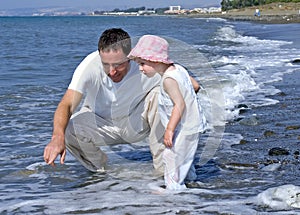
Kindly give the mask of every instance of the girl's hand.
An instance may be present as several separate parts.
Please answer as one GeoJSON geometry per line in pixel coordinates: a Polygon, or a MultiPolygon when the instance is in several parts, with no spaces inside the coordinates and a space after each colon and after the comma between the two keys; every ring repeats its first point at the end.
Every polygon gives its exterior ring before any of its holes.
{"type": "Polygon", "coordinates": [[[164,143],[166,147],[171,148],[173,146],[172,141],[174,133],[172,130],[167,129],[165,132],[164,137],[164,143]]]}

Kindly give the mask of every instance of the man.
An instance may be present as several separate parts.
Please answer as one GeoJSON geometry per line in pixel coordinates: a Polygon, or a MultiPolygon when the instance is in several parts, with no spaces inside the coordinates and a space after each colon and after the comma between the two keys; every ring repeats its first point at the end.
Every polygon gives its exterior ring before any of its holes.
{"type": "MultiPolygon", "coordinates": [[[[66,156],[66,149],[88,169],[93,172],[102,171],[105,166],[107,159],[106,154],[101,150],[101,146],[108,145],[137,142],[149,137],[150,150],[152,155],[154,168],[159,173],[163,173],[164,169],[162,159],[162,153],[165,148],[163,142],[164,129],[160,121],[159,115],[157,111],[160,77],[159,75],[149,78],[141,73],[138,66],[134,61],[130,61],[127,56],[131,50],[131,39],[127,32],[121,29],[113,28],[104,31],[100,37],[98,45],[98,50],[88,55],[79,65],[76,69],[70,84],[55,112],[53,123],[53,132],[51,140],[44,150],[44,159],[47,164],[54,166],[55,159],[60,155],[60,163],[63,164],[66,156]],[[77,108],[82,102],[81,109],[76,113],[77,108]]],[[[199,90],[199,86],[195,80],[191,78],[196,91],[199,90]]]]}
{"type": "Polygon", "coordinates": [[[103,170],[107,160],[105,153],[100,148],[100,146],[124,143],[131,143],[140,141],[149,136],[150,148],[153,158],[154,168],[163,173],[163,168],[161,160],[161,153],[165,147],[162,143],[163,132],[157,111],[157,98],[159,90],[158,86],[160,79],[159,75],[150,79],[145,76],[140,72],[136,63],[128,60],[127,56],[131,49],[131,41],[128,33],[121,29],[112,28],[104,31],[99,40],[98,51],[89,54],[80,64],[76,69],[70,84],[55,112],[54,117],[52,138],[44,150],[44,159],[46,163],[54,166],[55,159],[60,155],[60,163],[63,164],[65,159],[67,149],[88,169],[94,172],[103,170]],[[84,98],[81,110],[75,114],[75,111],[84,98]]]}

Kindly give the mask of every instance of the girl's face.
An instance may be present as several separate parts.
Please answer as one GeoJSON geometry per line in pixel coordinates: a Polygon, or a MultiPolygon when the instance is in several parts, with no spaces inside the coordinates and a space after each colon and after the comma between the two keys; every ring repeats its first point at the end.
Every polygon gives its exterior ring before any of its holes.
{"type": "Polygon", "coordinates": [[[157,65],[157,63],[153,62],[138,58],[137,60],[136,58],[136,61],[139,65],[139,70],[148,77],[152,77],[157,73],[155,69],[155,68],[157,65]]]}

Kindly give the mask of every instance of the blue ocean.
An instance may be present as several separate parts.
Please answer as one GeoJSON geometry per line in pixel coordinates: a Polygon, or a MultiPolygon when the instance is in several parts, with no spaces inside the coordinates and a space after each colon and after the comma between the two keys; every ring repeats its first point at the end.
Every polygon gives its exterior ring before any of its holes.
{"type": "MultiPolygon", "coordinates": [[[[280,85],[286,76],[300,73],[300,24],[269,24],[233,21],[217,18],[201,18],[158,16],[119,17],[107,16],[79,16],[77,17],[0,17],[0,187],[0,214],[196,214],[300,214],[300,181],[299,160],[295,159],[287,167],[283,165],[285,157],[276,159],[282,162],[269,161],[267,147],[263,148],[260,137],[262,132],[259,126],[261,113],[280,114],[276,108],[280,103],[276,96],[281,93],[280,85]],[[198,96],[203,105],[210,128],[202,137],[195,163],[198,177],[196,182],[187,190],[179,192],[165,192],[162,188],[163,178],[153,175],[151,155],[147,143],[122,144],[104,148],[108,155],[109,160],[107,172],[94,174],[88,171],[68,153],[65,164],[60,166],[58,159],[54,168],[45,164],[43,160],[43,150],[51,138],[53,114],[71,79],[74,70],[86,55],[96,50],[100,35],[106,28],[119,27],[127,31],[134,40],[145,34],[153,34],[165,37],[170,42],[171,58],[188,68],[190,72],[201,84],[202,89],[198,96]]],[[[273,146],[288,147],[289,133],[278,141],[274,140],[273,146]]],[[[295,89],[290,96],[295,105],[299,104],[299,90],[295,89]]],[[[299,113],[289,117],[293,125],[299,125],[299,113]]],[[[280,126],[275,116],[273,126],[267,129],[272,131],[280,126]]],[[[299,144],[299,136],[293,143],[294,153],[299,144]]]]}

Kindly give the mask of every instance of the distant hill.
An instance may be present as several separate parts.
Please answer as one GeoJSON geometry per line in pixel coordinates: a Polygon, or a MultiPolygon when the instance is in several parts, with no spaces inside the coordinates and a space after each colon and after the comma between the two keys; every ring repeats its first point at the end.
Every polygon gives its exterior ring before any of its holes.
{"type": "Polygon", "coordinates": [[[47,7],[45,8],[26,8],[12,9],[0,11],[0,16],[66,16],[83,15],[86,13],[76,9],[72,8],[58,7],[47,7]]]}

